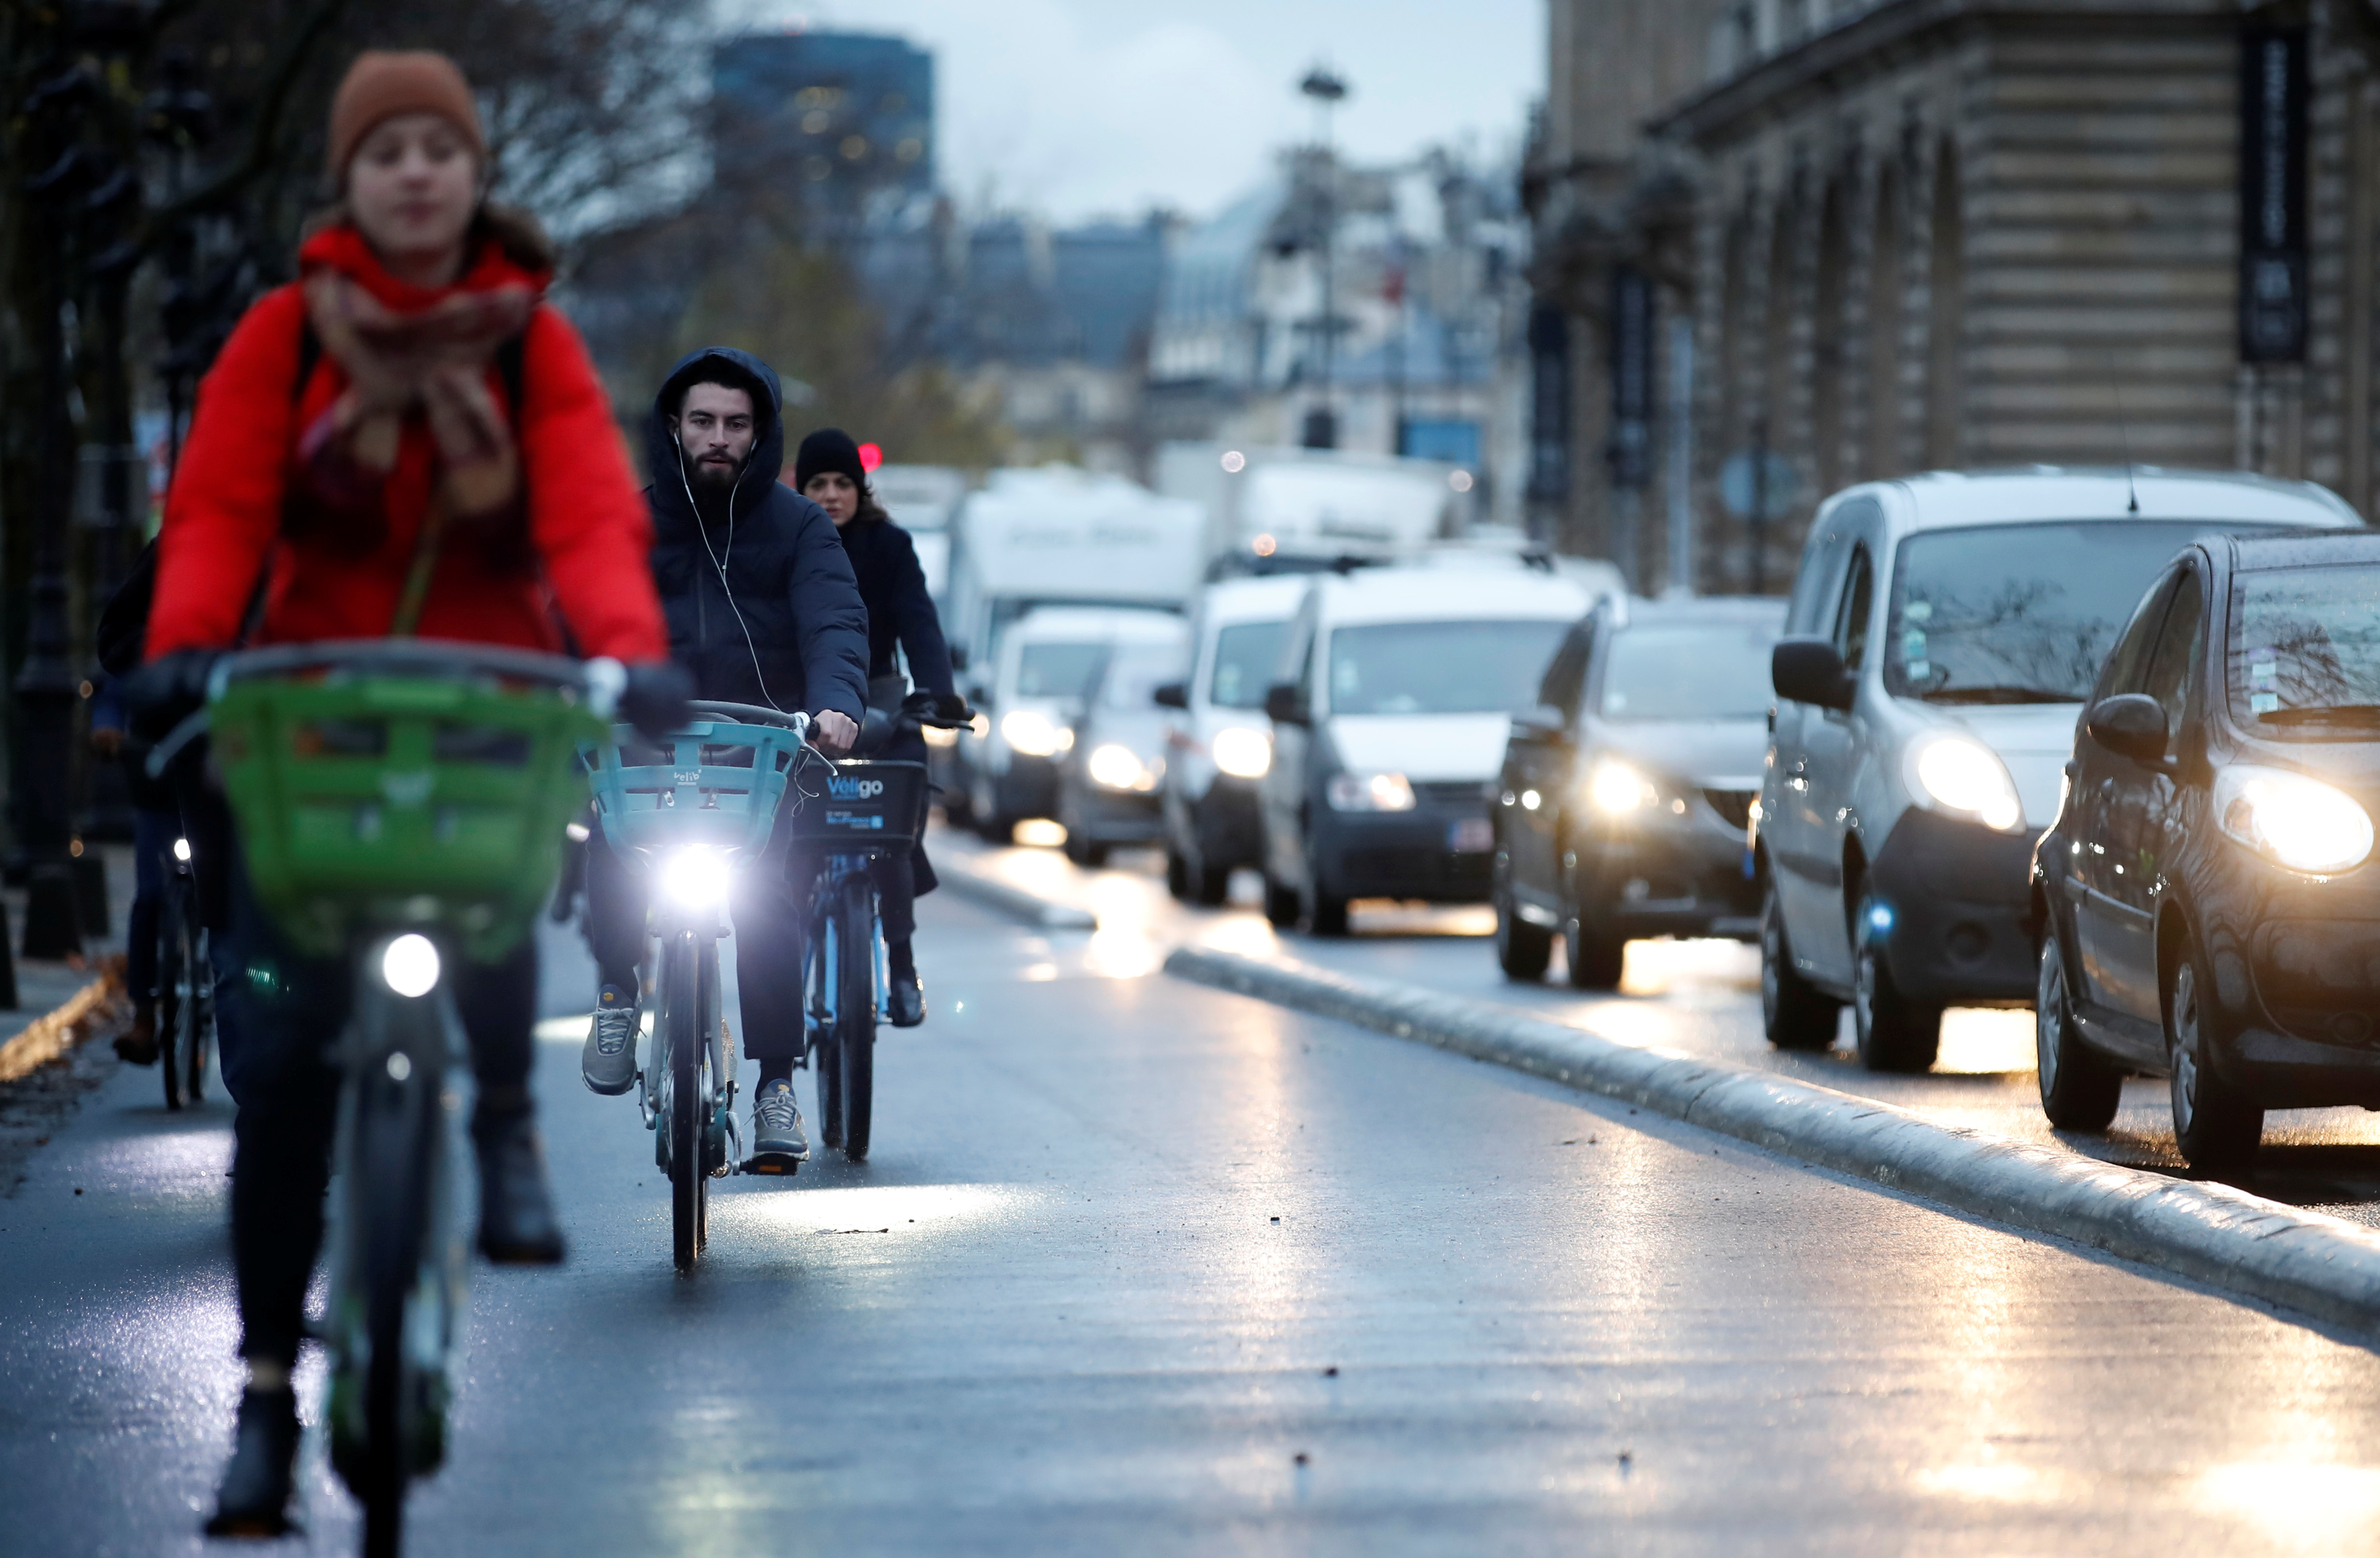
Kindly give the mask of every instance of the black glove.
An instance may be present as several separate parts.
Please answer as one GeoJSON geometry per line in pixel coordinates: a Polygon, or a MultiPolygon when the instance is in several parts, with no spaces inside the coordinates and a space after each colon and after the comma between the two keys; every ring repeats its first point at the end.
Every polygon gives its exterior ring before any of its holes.
{"type": "Polygon", "coordinates": [[[933,695],[933,711],[936,718],[946,720],[962,721],[972,719],[973,714],[965,696],[955,692],[933,695]]]}
{"type": "Polygon", "coordinates": [[[140,667],[122,681],[122,695],[132,735],[143,743],[153,744],[163,740],[185,719],[205,707],[209,679],[224,650],[192,648],[178,651],[140,667]]]}
{"type": "Polygon", "coordinates": [[[625,666],[625,681],[617,703],[616,717],[633,725],[643,735],[657,742],[670,732],[685,728],[690,719],[688,705],[695,689],[690,674],[674,662],[663,660],[625,666]]]}

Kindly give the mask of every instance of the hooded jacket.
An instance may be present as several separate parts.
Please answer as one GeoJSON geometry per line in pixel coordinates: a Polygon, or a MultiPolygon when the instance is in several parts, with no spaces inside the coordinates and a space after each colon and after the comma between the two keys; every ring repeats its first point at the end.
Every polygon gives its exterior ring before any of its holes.
{"type": "Polygon", "coordinates": [[[780,382],[774,371],[754,356],[730,348],[709,346],[680,360],[656,396],[648,427],[652,574],[667,617],[671,656],[694,675],[698,697],[800,711],[835,710],[857,720],[865,711],[869,621],[844,550],[825,511],[779,483],[785,443],[780,382]],[[696,504],[697,487],[670,429],[670,413],[686,387],[710,374],[765,392],[755,395],[756,433],[752,454],[724,503],[713,495],[696,504]]]}
{"type": "MultiPolygon", "coordinates": [[[[380,498],[383,528],[361,547],[282,533],[298,439],[346,389],[346,373],[325,353],[298,385],[307,304],[298,283],[268,292],[244,315],[200,386],[190,432],[168,495],[144,653],[152,659],[180,649],[225,647],[237,640],[260,572],[271,559],[261,635],[265,643],[374,636],[389,632],[437,477],[434,444],[419,416],[407,419],[396,462],[380,498]]],[[[505,559],[473,545],[443,546],[418,629],[420,636],[557,650],[566,644],[556,611],[583,653],[644,662],[664,653],[662,614],[641,560],[650,536],[623,442],[581,339],[560,311],[540,303],[521,334],[521,405],[507,408],[520,453],[528,558],[505,559]]],[[[422,308],[444,294],[391,277],[348,223],[317,232],[300,250],[301,266],[339,269],[393,309],[422,308]]],[[[527,284],[541,291],[549,273],[484,236],[455,290],[527,284]]],[[[486,381],[500,405],[508,400],[501,371],[491,366],[486,381]]]]}
{"type": "Polygon", "coordinates": [[[906,653],[910,673],[918,688],[942,695],[954,693],[954,679],[944,635],[909,533],[888,518],[872,518],[856,517],[839,531],[868,610],[870,680],[895,673],[895,646],[906,653]]]}

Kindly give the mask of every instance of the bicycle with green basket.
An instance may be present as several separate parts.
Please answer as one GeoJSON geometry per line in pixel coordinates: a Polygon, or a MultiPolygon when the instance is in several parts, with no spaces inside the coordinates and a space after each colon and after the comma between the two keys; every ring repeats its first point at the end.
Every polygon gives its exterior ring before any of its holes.
{"type": "Polygon", "coordinates": [[[707,1240],[708,1182],[741,1169],[783,1173],[783,1165],[746,1164],[734,1113],[736,1088],[734,1033],[722,1011],[719,943],[728,931],[722,916],[735,874],[758,862],[768,848],[795,771],[807,758],[832,769],[832,762],[807,745],[809,716],[732,703],[696,700],[688,722],[656,743],[625,724],[579,748],[604,840],[624,859],[642,862],[655,880],[648,934],[657,938],[655,1042],[638,1082],[646,1128],[655,1132],[655,1158],[671,1189],[673,1262],[681,1273],[692,1269],[707,1240]]]}
{"type": "Polygon", "coordinates": [[[334,1161],[334,1232],[322,1339],[328,1349],[331,1463],[364,1508],[362,1552],[374,1558],[400,1551],[406,1487],[442,1465],[468,1267],[453,1206],[448,1081],[462,1034],[445,971],[455,959],[492,963],[528,936],[559,868],[565,825],[582,801],[572,757],[579,742],[605,730],[626,677],[619,665],[491,646],[395,639],[285,646],[227,656],[212,669],[206,708],[182,723],[151,759],[156,773],[200,731],[208,731],[255,899],[297,952],[347,960],[356,971],[351,1015],[333,1051],[341,1077],[334,1161]]]}

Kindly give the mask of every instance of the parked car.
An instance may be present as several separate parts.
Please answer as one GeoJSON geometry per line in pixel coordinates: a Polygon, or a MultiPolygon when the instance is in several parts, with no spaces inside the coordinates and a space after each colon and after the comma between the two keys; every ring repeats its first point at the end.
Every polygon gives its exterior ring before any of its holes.
{"type": "Polygon", "coordinates": [[[983,717],[973,731],[963,731],[953,750],[963,812],[987,839],[1005,844],[1021,820],[1056,816],[1059,764],[1070,749],[1091,686],[1116,638],[1148,626],[1179,634],[1182,619],[1166,612],[1125,609],[1040,608],[1023,615],[1003,634],[990,674],[972,681],[967,694],[983,717]]]}
{"type": "Polygon", "coordinates": [[[1196,656],[1186,679],[1157,689],[1156,701],[1174,711],[1167,733],[1167,760],[1161,791],[1168,887],[1175,897],[1212,906],[1224,902],[1232,870],[1262,864],[1258,788],[1272,761],[1272,739],[1262,710],[1289,622],[1311,580],[1299,575],[1230,579],[1208,586],[1196,603],[1193,634],[1196,656]]]}
{"type": "Polygon", "coordinates": [[[1554,648],[1597,598],[1588,587],[1546,570],[1397,567],[1315,577],[1293,620],[1265,708],[1274,726],[1274,757],[1261,785],[1268,915],[1279,925],[1303,919],[1318,936],[1345,933],[1350,901],[1362,897],[1465,902],[1488,898],[1494,840],[1488,803],[1514,710],[1529,707],[1554,648]]]}
{"type": "Polygon", "coordinates": [[[2034,850],[2039,1082],[2045,1111],[2058,1128],[2097,1131],[2113,1118],[2126,1071],[2167,1075],[2178,1144],[2193,1167],[2233,1165],[2254,1153],[2266,1110],[2356,1105],[2380,1109],[2380,979],[2373,927],[2380,919],[2380,865],[2373,864],[2374,813],[2380,805],[2380,536],[2218,537],[2187,547],[2145,596],[2104,667],[2075,739],[2065,805],[2034,850]]]}
{"type": "Polygon", "coordinates": [[[1762,994],[1767,1037],[1781,1048],[1823,1048],[1833,1041],[1840,1004],[1851,1002],[1861,1059],[1876,1070],[1925,1070],[1934,1061],[1944,1005],[2030,1005],[2037,974],[2029,912],[2033,839],[2054,819],[2075,720],[2107,655],[2144,589],[2180,546],[2209,531],[2359,526],[2354,512],[2322,488],[2245,476],[2041,469],[2011,473],[1939,474],[1855,487],[1828,501],[1812,525],[1773,666],[1777,724],[1754,838],[1762,884],[1762,994]]]}
{"type": "Polygon", "coordinates": [[[1658,936],[1756,936],[1758,896],[1746,852],[1747,823],[1767,749],[1771,651],[1785,620],[1782,600],[1706,597],[1670,602],[1609,599],[1567,635],[1547,671],[1533,708],[1514,718],[1498,795],[1493,888],[1499,962],[1509,978],[1542,978],[1556,935],[1564,938],[1570,983],[1583,988],[1609,988],[1619,982],[1627,940],[1658,936]]]}
{"type": "Polygon", "coordinates": [[[1068,748],[1059,763],[1057,817],[1066,829],[1065,851],[1077,864],[1103,865],[1112,846],[1155,844],[1163,834],[1160,790],[1168,767],[1165,711],[1154,698],[1160,686],[1177,685],[1188,654],[1188,625],[1176,616],[1146,613],[1119,620],[1068,748]]]}

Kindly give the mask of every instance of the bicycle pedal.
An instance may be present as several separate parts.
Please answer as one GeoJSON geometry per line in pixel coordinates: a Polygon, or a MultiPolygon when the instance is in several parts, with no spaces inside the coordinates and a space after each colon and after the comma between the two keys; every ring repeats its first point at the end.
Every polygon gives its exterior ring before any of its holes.
{"type": "Polygon", "coordinates": [[[783,1154],[756,1154],[739,1165],[738,1172],[750,1175],[760,1175],[779,1177],[793,1177],[797,1175],[802,1160],[783,1154]]]}

